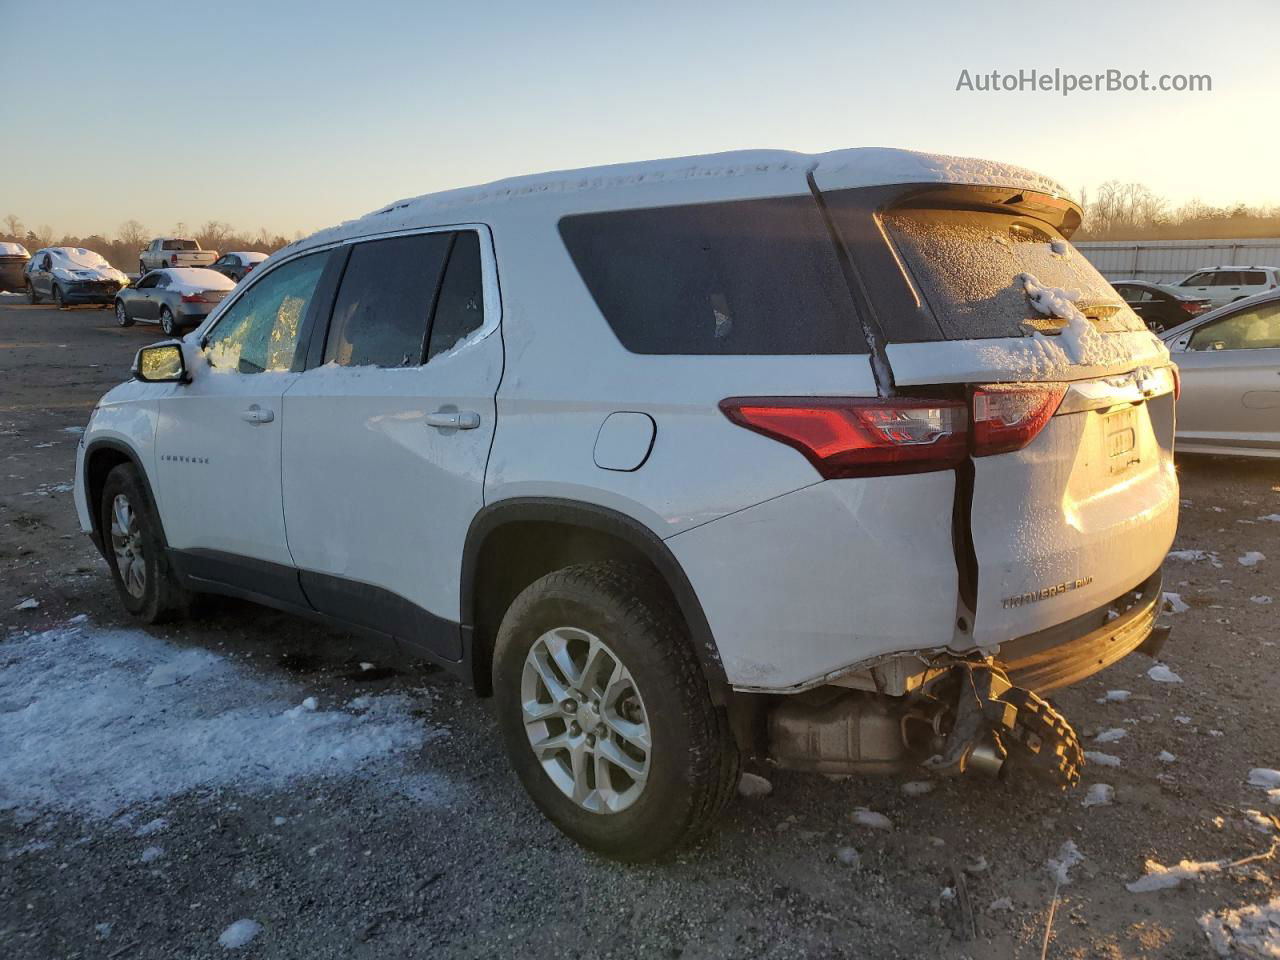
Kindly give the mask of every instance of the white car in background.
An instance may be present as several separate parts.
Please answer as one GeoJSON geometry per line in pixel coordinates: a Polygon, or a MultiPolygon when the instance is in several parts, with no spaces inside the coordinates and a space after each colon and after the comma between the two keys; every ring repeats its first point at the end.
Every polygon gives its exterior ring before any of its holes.
{"type": "Polygon", "coordinates": [[[30,304],[37,304],[45,300],[51,301],[60,309],[66,306],[89,303],[105,306],[111,303],[118,292],[128,284],[128,277],[96,252],[81,247],[49,247],[38,250],[25,264],[25,288],[30,304]]]}
{"type": "Polygon", "coordinates": [[[1178,452],[1280,458],[1280,290],[1232,303],[1161,334],[1179,370],[1181,379],[1181,393],[1177,408],[1176,438],[1178,452]]]}
{"type": "Polygon", "coordinates": [[[1184,296],[1207,299],[1212,306],[1216,307],[1275,289],[1280,285],[1280,268],[1263,266],[1218,266],[1199,270],[1169,287],[1184,296]]]}
{"type": "Polygon", "coordinates": [[[176,237],[161,237],[153,239],[147,248],[139,254],[139,275],[142,276],[151,270],[176,267],[192,267],[203,268],[210,267],[218,258],[218,251],[203,250],[196,240],[176,237]]]}

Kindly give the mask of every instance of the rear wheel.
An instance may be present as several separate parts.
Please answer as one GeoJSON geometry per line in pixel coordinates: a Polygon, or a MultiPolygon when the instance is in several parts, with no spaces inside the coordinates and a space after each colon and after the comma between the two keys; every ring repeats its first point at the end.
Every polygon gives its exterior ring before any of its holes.
{"type": "Polygon", "coordinates": [[[162,307],[159,318],[161,327],[164,333],[168,336],[172,337],[177,335],[178,329],[173,316],[168,307],[162,307]]]}
{"type": "Polygon", "coordinates": [[[498,719],[511,761],[532,799],[552,822],[578,843],[616,859],[634,861],[654,859],[697,837],[714,821],[736,787],[740,760],[723,711],[713,704],[683,624],[656,577],[642,567],[620,562],[595,562],[568,567],[538,579],[518,596],[502,621],[494,651],[494,687],[498,719]]]}
{"type": "Polygon", "coordinates": [[[99,507],[100,523],[107,561],[123,605],[133,615],[149,623],[157,623],[184,614],[190,605],[190,594],[181,585],[169,564],[157,515],[136,468],[129,463],[114,468],[106,479],[99,507]]]}
{"type": "Polygon", "coordinates": [[[26,285],[26,290],[29,302],[32,305],[36,305],[40,303],[40,297],[36,292],[32,284],[28,281],[26,285]]]}
{"type": "Polygon", "coordinates": [[[52,291],[53,299],[57,309],[61,310],[66,308],[66,304],[64,303],[62,290],[59,286],[55,284],[52,291]]]}
{"type": "Polygon", "coordinates": [[[127,311],[123,302],[117,299],[114,307],[116,320],[119,326],[124,327],[128,327],[134,325],[134,319],[128,315],[127,311]]]}

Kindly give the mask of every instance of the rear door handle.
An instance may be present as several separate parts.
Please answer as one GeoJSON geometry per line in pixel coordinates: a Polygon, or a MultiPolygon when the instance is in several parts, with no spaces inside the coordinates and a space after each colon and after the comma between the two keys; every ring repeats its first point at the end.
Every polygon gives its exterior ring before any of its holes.
{"type": "Polygon", "coordinates": [[[478,413],[473,411],[440,410],[426,415],[425,422],[428,426],[444,429],[473,429],[480,426],[480,417],[478,413]]]}
{"type": "Polygon", "coordinates": [[[243,420],[252,424],[263,424],[272,422],[274,419],[274,412],[269,409],[262,408],[257,404],[253,404],[248,408],[242,412],[241,416],[243,420]]]}

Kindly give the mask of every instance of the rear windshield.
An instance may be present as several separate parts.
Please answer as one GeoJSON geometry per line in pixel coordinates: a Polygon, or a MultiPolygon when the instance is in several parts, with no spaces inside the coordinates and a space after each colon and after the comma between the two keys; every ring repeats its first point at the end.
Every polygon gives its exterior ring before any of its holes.
{"type": "Polygon", "coordinates": [[[815,201],[807,196],[628,210],[568,216],[559,221],[559,232],[579,272],[604,317],[626,349],[642,354],[730,355],[785,355],[866,353],[865,340],[832,243],[815,201]]]}
{"type": "Polygon", "coordinates": [[[198,244],[192,240],[165,240],[162,245],[162,249],[167,250],[199,250],[198,244]]]}
{"type": "Polygon", "coordinates": [[[885,228],[948,340],[1023,336],[1030,328],[1058,328],[1063,322],[1042,316],[1034,309],[1017,277],[1025,272],[1040,285],[1070,290],[1077,305],[1086,315],[1106,320],[1106,329],[1137,329],[1141,324],[1097,270],[1052,227],[1042,221],[1015,215],[963,209],[899,208],[883,214],[885,228]]]}

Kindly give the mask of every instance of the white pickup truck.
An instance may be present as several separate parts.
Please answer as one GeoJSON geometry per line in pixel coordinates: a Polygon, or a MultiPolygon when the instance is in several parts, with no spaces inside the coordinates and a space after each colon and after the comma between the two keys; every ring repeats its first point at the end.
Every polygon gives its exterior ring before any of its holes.
{"type": "Polygon", "coordinates": [[[219,255],[217,251],[202,250],[196,240],[170,237],[154,238],[148,247],[139,253],[139,274],[144,274],[151,270],[172,267],[208,267],[217,260],[219,255]]]}

